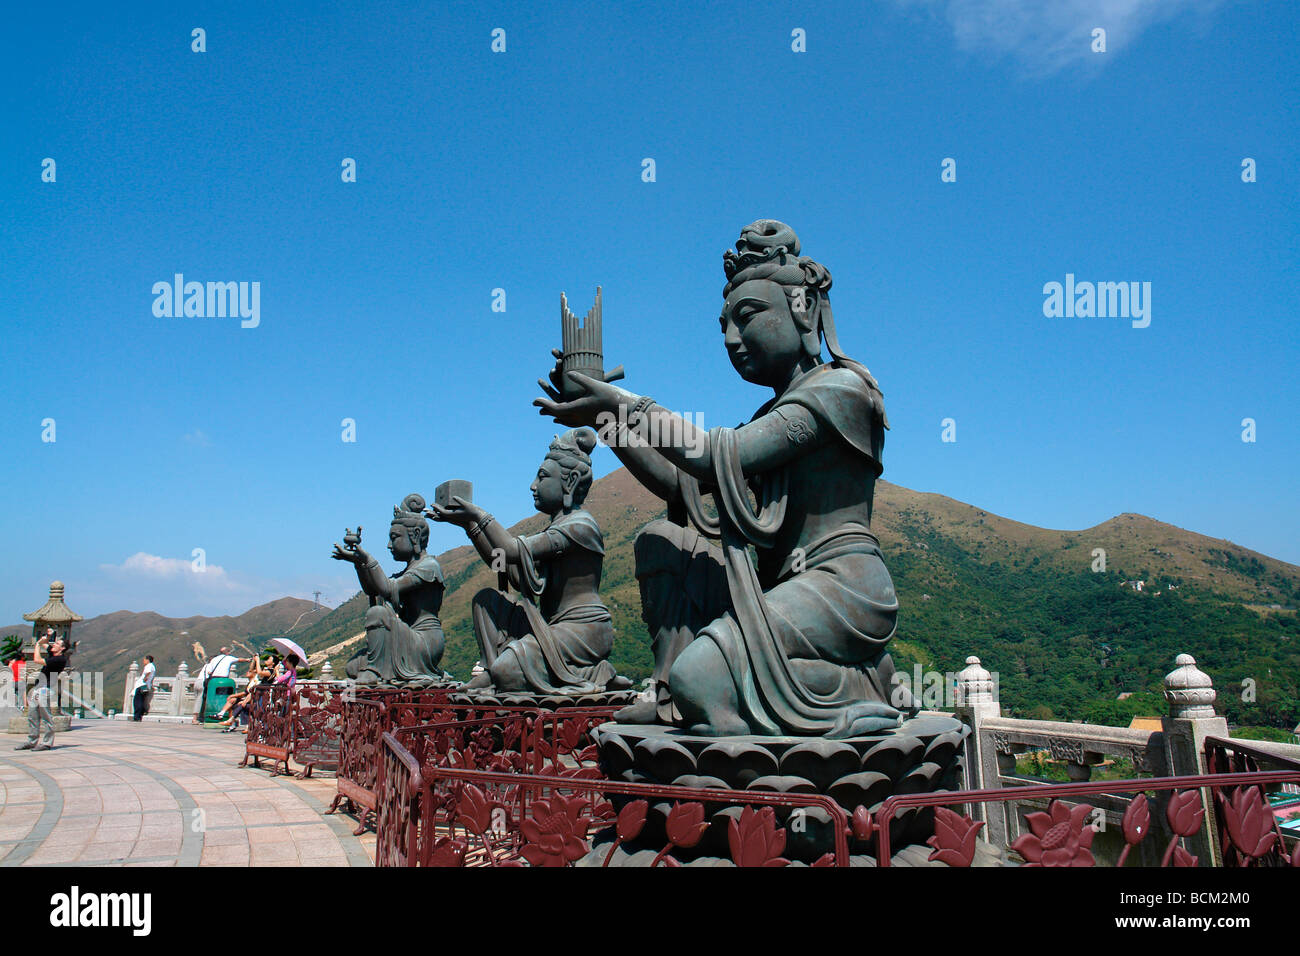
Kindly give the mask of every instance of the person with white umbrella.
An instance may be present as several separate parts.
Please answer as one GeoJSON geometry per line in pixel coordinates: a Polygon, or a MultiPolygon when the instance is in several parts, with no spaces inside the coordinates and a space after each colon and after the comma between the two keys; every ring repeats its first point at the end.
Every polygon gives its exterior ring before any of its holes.
{"type": "Polygon", "coordinates": [[[297,668],[303,660],[299,652],[290,651],[283,659],[283,672],[274,680],[274,684],[286,686],[289,690],[293,690],[297,681],[297,668]]]}
{"type": "Polygon", "coordinates": [[[296,664],[301,664],[307,662],[308,656],[301,646],[289,638],[273,638],[268,645],[273,648],[286,657],[292,655],[297,658],[296,664]]]}

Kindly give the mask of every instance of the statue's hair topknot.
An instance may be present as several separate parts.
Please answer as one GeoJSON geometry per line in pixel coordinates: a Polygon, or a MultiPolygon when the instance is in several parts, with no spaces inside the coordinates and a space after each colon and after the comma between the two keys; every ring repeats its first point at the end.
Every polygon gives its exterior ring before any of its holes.
{"type": "Polygon", "coordinates": [[[405,528],[412,542],[422,548],[427,545],[429,537],[429,528],[424,513],[426,506],[425,500],[419,493],[413,493],[406,496],[400,505],[393,508],[393,524],[398,524],[405,528]]]}
{"type": "Polygon", "coordinates": [[[801,286],[824,297],[831,287],[831,277],[827,268],[807,257],[800,256],[801,247],[799,239],[790,226],[777,220],[764,219],[756,221],[743,229],[736,243],[736,251],[727,250],[724,254],[724,271],[728,281],[723,292],[724,297],[743,282],[755,279],[768,279],[785,286],[801,286]]]}
{"type": "Polygon", "coordinates": [[[548,450],[547,459],[554,460],[560,466],[562,478],[567,479],[570,474],[576,471],[579,477],[573,493],[573,501],[578,504],[583,500],[592,480],[592,467],[590,455],[597,443],[597,435],[592,429],[583,427],[572,429],[554,438],[548,450]]]}

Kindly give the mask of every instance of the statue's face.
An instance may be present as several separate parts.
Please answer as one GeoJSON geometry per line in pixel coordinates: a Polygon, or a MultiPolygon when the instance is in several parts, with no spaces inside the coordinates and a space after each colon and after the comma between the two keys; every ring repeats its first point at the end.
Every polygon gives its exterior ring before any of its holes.
{"type": "Polygon", "coordinates": [[[537,475],[530,487],[535,505],[540,512],[550,515],[556,514],[563,509],[564,499],[564,490],[559,464],[550,458],[544,460],[538,470],[537,475]]]}
{"type": "Polygon", "coordinates": [[[389,543],[389,549],[394,558],[399,561],[409,560],[415,553],[405,527],[398,523],[393,523],[390,528],[389,543]]]}
{"type": "Polygon", "coordinates": [[[760,385],[775,386],[788,378],[791,369],[800,361],[802,350],[800,335],[790,311],[788,299],[782,286],[769,280],[757,279],[744,282],[727,296],[720,319],[730,361],[744,380],[760,385]]]}

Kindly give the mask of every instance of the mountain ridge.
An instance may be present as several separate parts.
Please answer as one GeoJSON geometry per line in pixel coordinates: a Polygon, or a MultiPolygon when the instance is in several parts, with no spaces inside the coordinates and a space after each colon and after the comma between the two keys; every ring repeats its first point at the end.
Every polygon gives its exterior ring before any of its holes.
{"type": "MultiPolygon", "coordinates": [[[[231,646],[238,657],[248,653],[237,646],[239,642],[259,651],[270,638],[291,633],[296,621],[313,612],[314,602],[298,598],[284,597],[254,607],[238,615],[207,616],[193,615],[182,618],[169,618],[156,612],[119,610],[89,618],[73,626],[72,637],[77,643],[72,663],[78,671],[104,673],[106,706],[120,708],[125,677],[132,661],[140,662],[145,654],[153,654],[159,675],[174,676],[183,660],[187,663],[191,674],[195,673],[199,662],[192,647],[198,642],[210,657],[223,645],[231,646]]],[[[31,633],[31,625],[16,625],[0,629],[0,635],[31,633]]],[[[319,614],[323,617],[331,609],[320,607],[319,614]]]]}
{"type": "MultiPolygon", "coordinates": [[[[1249,678],[1242,668],[1281,675],[1273,720],[1300,696],[1300,641],[1290,644],[1295,605],[1300,602],[1300,567],[1235,544],[1128,511],[1081,530],[1052,530],[1017,521],[935,492],[919,492],[883,480],[877,483],[873,522],[902,607],[893,648],[901,669],[916,664],[954,672],[971,653],[1009,674],[1002,684],[1010,707],[1042,707],[1061,717],[1076,715],[1088,701],[1111,700],[1119,693],[1157,692],[1156,677],[1171,668],[1174,653],[1207,654],[1202,664],[1219,682],[1249,678]],[[1124,681],[1113,677],[1119,659],[1130,672],[1124,681]],[[1105,569],[1097,571],[1099,548],[1105,552],[1105,569]],[[1133,580],[1145,581],[1143,594],[1135,593],[1133,580]],[[1101,681],[1090,669],[1110,670],[1101,681]],[[1067,695],[1085,697],[1076,708],[1067,695]]],[[[310,654],[343,644],[359,635],[367,600],[359,593],[334,609],[311,614],[312,602],[287,597],[233,616],[168,619],[154,612],[112,612],[76,625],[80,669],[104,669],[110,698],[131,660],[148,651],[157,655],[160,673],[174,673],[191,640],[203,640],[209,651],[236,638],[253,645],[289,630],[310,654]]],[[[637,679],[649,674],[651,660],[633,568],[632,544],[640,528],[663,513],[662,504],[621,468],[595,481],[585,505],[601,526],[607,550],[601,592],[613,615],[617,635],[612,659],[622,672],[637,679]]],[[[448,587],[441,618],[448,643],[443,666],[464,679],[479,656],[469,617],[469,603],[480,588],[496,586],[496,577],[467,543],[437,555],[448,587]]],[[[512,525],[511,534],[530,534],[544,527],[546,517],[538,513],[512,525]]],[[[336,652],[331,662],[339,674],[354,645],[336,652]]]]}

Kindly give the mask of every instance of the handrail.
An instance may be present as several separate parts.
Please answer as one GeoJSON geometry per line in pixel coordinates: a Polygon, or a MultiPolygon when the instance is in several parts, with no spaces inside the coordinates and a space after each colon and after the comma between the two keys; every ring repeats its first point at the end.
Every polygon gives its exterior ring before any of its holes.
{"type": "Polygon", "coordinates": [[[1300,745],[1279,743],[1267,741],[1252,741],[1248,744],[1234,738],[1222,738],[1208,735],[1204,740],[1204,747],[1207,749],[1212,746],[1230,750],[1254,758],[1252,759],[1282,764],[1288,767],[1300,770],[1300,756],[1289,756],[1277,752],[1267,745],[1290,748],[1300,755],[1300,745]]]}
{"type": "Polygon", "coordinates": [[[420,788],[419,783],[422,779],[419,761],[400,743],[392,732],[384,732],[382,739],[386,747],[392,750],[397,759],[402,762],[411,776],[412,785],[408,786],[408,797],[417,796],[420,788]]]}
{"type": "MultiPolygon", "coordinates": [[[[408,775],[407,791],[403,799],[423,809],[426,802],[424,796],[426,789],[418,761],[401,744],[392,733],[386,731],[381,738],[384,750],[391,751],[394,757],[402,764],[408,775]]],[[[406,846],[407,866],[415,866],[419,820],[413,812],[409,819],[406,846]]],[[[376,851],[382,853],[383,847],[379,846],[376,851]]]]}

